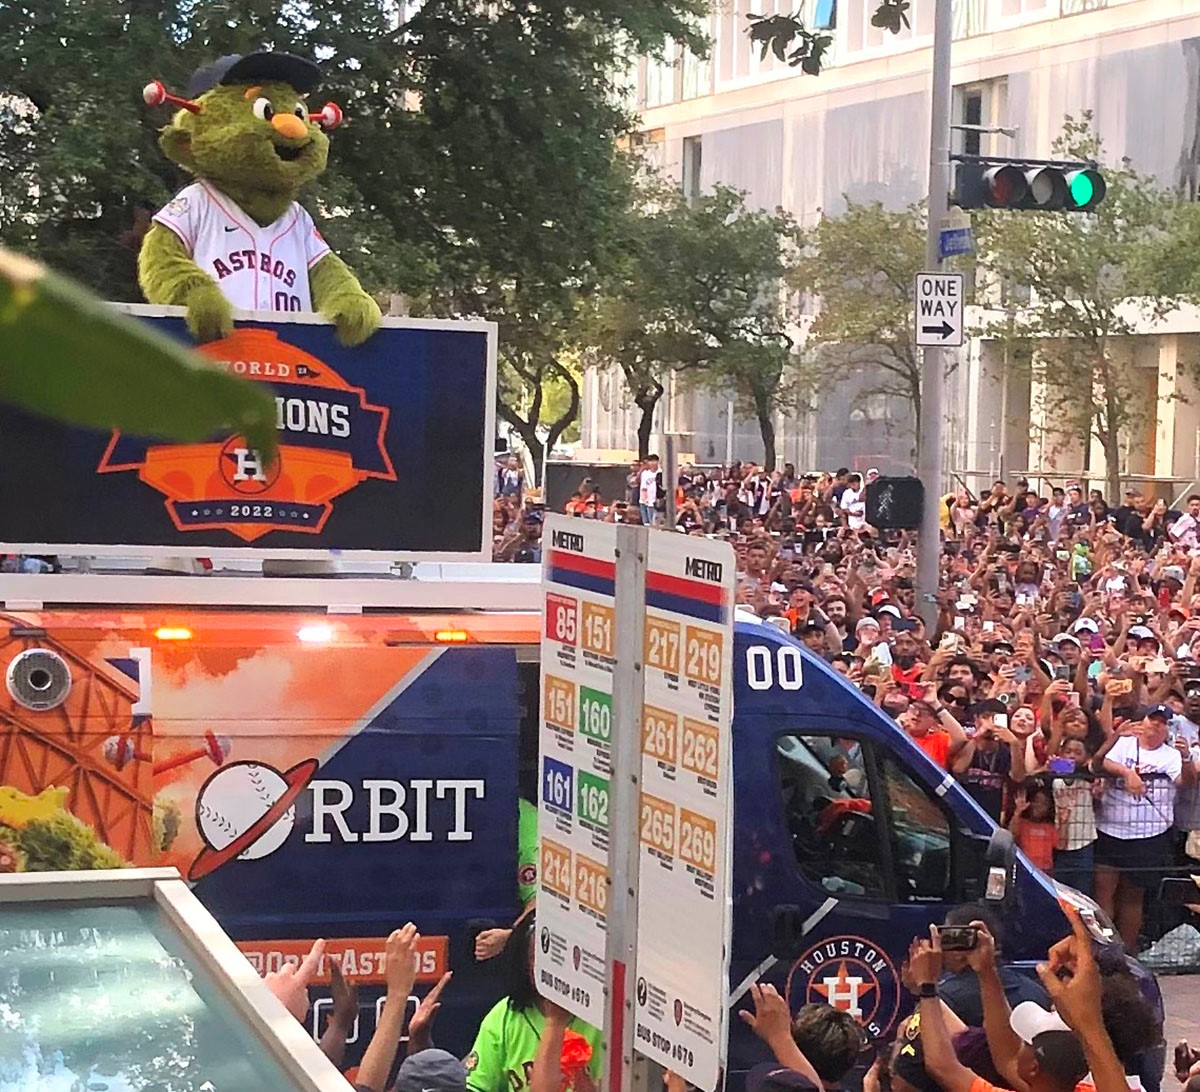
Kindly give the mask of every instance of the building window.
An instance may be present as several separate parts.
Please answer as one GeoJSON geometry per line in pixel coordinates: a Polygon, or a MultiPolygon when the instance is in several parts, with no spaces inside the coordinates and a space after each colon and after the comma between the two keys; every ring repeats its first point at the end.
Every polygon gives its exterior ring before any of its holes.
{"type": "Polygon", "coordinates": [[[953,112],[956,126],[963,126],[954,130],[953,150],[960,154],[979,156],[1002,154],[1011,155],[1017,151],[1008,141],[1008,137],[980,130],[1001,128],[1007,124],[1007,79],[1000,78],[955,88],[953,112]]]}
{"type": "Polygon", "coordinates": [[[812,28],[818,30],[828,30],[835,29],[837,25],[837,0],[816,0],[813,11],[812,28]]]}
{"type": "Polygon", "coordinates": [[[692,136],[683,138],[682,159],[682,171],[681,188],[689,202],[693,201],[701,195],[702,136],[692,136]]]}

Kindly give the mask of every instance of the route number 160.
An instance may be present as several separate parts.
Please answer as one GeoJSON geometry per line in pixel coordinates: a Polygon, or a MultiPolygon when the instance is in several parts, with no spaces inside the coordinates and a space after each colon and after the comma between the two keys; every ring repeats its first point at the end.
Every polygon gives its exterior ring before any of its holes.
{"type": "Polygon", "coordinates": [[[776,685],[785,690],[798,690],[803,686],[802,659],[799,650],[789,645],[780,645],[773,650],[768,646],[750,646],[746,652],[746,671],[749,688],[756,690],[770,690],[776,685]]]}

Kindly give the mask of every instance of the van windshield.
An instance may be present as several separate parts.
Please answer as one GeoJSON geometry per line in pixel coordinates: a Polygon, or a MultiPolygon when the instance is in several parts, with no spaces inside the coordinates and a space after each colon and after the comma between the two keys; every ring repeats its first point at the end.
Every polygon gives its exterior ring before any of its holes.
{"type": "Polygon", "coordinates": [[[850,738],[821,734],[784,735],[777,739],[781,795],[787,829],[801,874],[831,894],[903,901],[921,901],[948,898],[952,883],[950,822],[942,808],[907,774],[892,755],[850,738]],[[876,821],[879,812],[887,816],[887,824],[876,821]],[[888,879],[894,877],[894,891],[888,879]]]}

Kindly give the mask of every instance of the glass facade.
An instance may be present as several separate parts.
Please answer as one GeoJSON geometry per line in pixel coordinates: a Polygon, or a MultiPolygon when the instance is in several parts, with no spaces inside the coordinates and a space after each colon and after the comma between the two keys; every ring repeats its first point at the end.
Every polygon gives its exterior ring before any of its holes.
{"type": "Polygon", "coordinates": [[[0,1092],[196,1092],[200,1089],[278,1092],[297,1086],[248,1030],[213,978],[197,964],[178,933],[152,901],[102,905],[88,902],[0,904],[0,1092]]]}

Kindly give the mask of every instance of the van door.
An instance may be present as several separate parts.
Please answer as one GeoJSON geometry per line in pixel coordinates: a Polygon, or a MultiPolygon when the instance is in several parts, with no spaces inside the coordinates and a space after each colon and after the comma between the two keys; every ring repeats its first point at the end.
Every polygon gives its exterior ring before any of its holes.
{"type": "MultiPolygon", "coordinates": [[[[855,1014],[873,1039],[887,1035],[906,1006],[899,973],[910,941],[964,897],[954,817],[903,737],[856,694],[847,693],[828,667],[804,659],[803,684],[789,693],[738,689],[734,735],[737,785],[734,857],[735,916],[731,971],[731,1005],[736,1009],[748,1006],[748,988],[756,979],[769,981],[786,994],[793,1011],[806,1002],[824,1001],[855,1014]]],[[[734,1074],[764,1059],[764,1049],[737,1019],[731,1021],[730,1068],[734,1074]]],[[[744,670],[745,656],[739,651],[734,670],[744,670]]],[[[768,647],[774,663],[778,649],[768,647]]]]}

